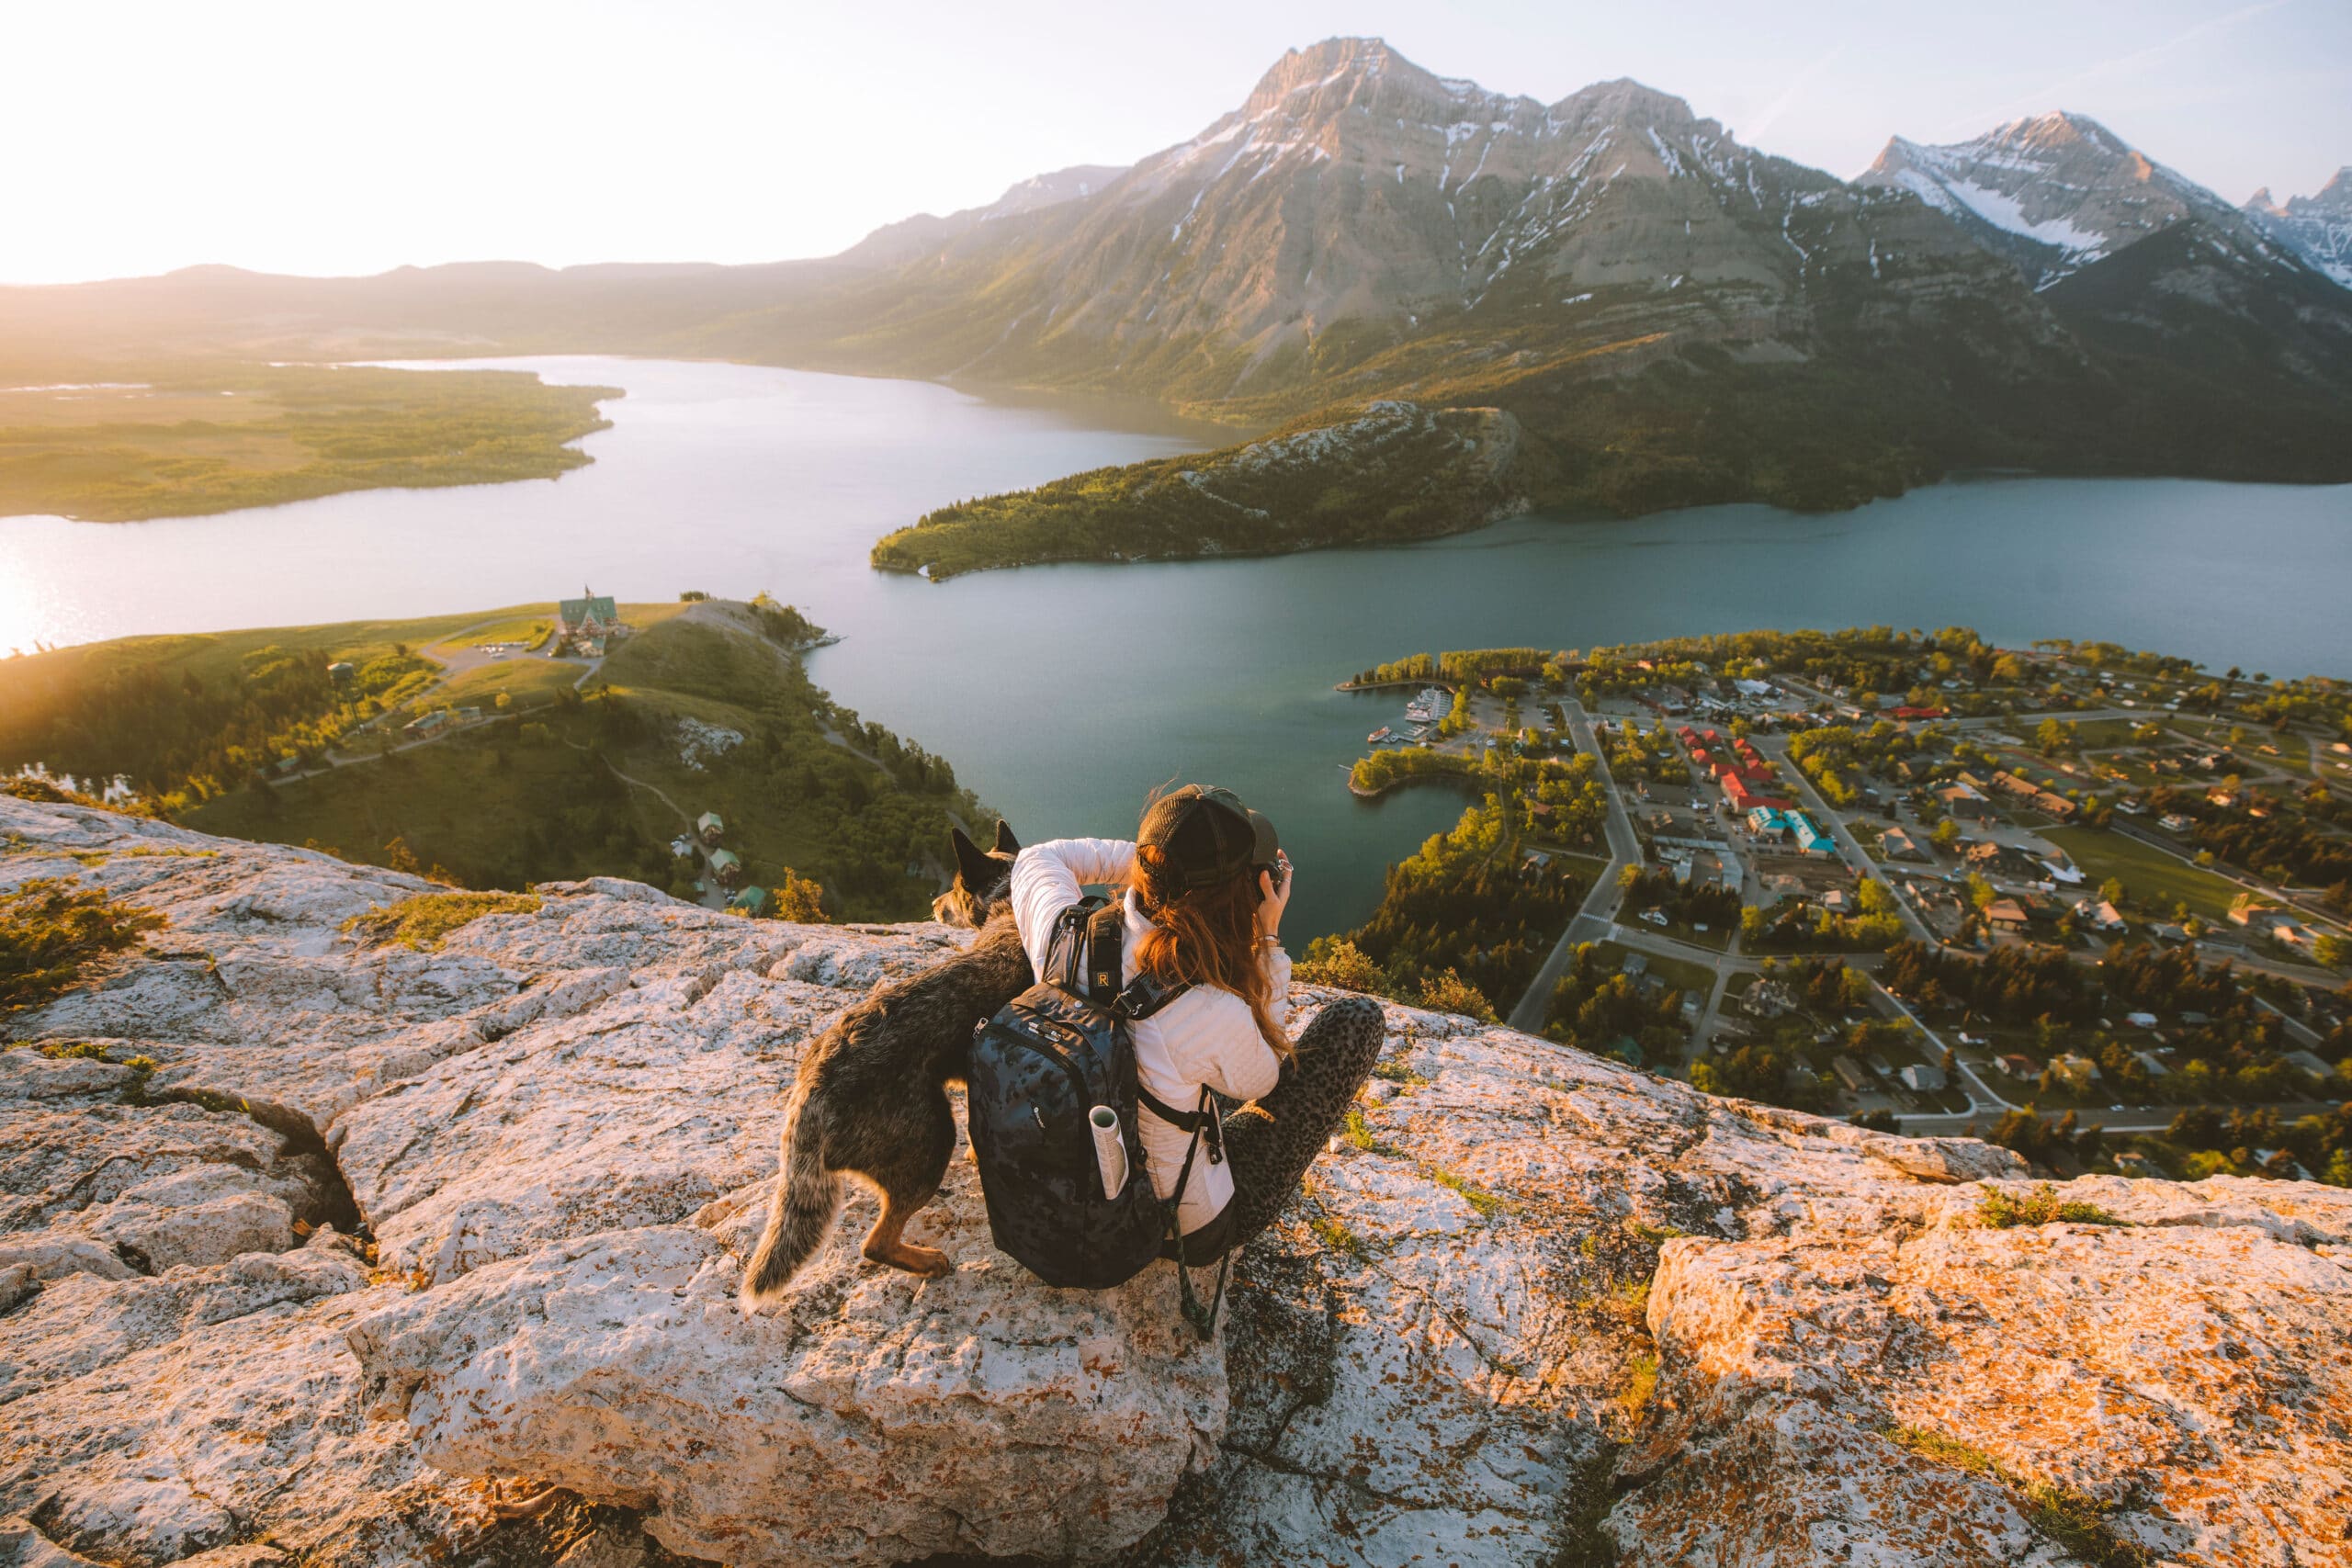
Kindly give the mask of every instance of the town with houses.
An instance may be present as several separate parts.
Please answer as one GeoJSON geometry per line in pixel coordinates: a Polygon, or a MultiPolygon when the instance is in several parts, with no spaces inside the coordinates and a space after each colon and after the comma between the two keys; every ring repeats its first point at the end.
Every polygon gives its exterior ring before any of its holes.
{"type": "Polygon", "coordinates": [[[1425,753],[1382,765],[1383,784],[1445,777],[1442,759],[1478,762],[1474,788],[1554,775],[1589,756],[1607,800],[1579,843],[1556,841],[1556,812],[1524,784],[1521,874],[1589,875],[1589,894],[1521,995],[1493,998],[1509,1020],[1710,1087],[1925,1133],[2098,1123],[2091,1146],[2150,1165],[2120,1142],[2134,1134],[2160,1152],[2178,1122],[2222,1115],[2273,1139],[2200,1154],[2277,1173],[2315,1174],[2275,1130],[2344,1101],[2352,1012],[2352,693],[2339,682],[2208,675],[2183,661],[2064,645],[1951,654],[1880,632],[1864,650],[1804,633],[1812,660],[1773,658],[1791,638],[1755,633],[1751,650],[1713,660],[1691,656],[1692,640],[1651,649],[1424,656],[1347,683],[1351,689],[1409,688],[1407,714],[1372,735],[1374,749],[1425,753]],[[1600,972],[1616,995],[1671,1007],[1670,1024],[1585,1036],[1600,972]],[[1871,667],[1868,677],[1837,678],[1841,662],[1871,667]]]}

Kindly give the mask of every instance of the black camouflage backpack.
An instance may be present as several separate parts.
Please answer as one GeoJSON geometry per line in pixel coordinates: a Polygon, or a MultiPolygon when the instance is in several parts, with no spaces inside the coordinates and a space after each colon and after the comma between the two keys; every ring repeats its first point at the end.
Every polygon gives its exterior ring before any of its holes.
{"type": "MultiPolygon", "coordinates": [[[[1123,909],[1090,897],[1059,915],[1039,981],[976,1030],[967,1080],[967,1122],[995,1245],[1052,1286],[1100,1289],[1125,1283],[1159,1256],[1162,1242],[1178,1231],[1175,1200],[1160,1201],[1155,1193],[1136,1120],[1140,1097],[1129,1024],[1159,1010],[1184,988],[1163,988],[1144,976],[1122,987],[1123,909]],[[1091,1113],[1099,1106],[1114,1113],[1126,1179],[1115,1193],[1106,1193],[1091,1113]]],[[[1204,1089],[1202,1111],[1168,1116],[1195,1133],[1182,1175],[1187,1180],[1205,1137],[1213,1159],[1223,1156],[1211,1095],[1204,1089]]],[[[1178,1269],[1186,1316],[1205,1337],[1214,1329],[1215,1307],[1200,1309],[1186,1269],[1178,1269]]]]}

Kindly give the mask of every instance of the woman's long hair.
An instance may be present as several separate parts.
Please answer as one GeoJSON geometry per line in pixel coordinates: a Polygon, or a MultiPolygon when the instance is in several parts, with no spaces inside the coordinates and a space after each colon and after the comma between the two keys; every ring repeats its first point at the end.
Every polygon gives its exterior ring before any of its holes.
{"type": "Polygon", "coordinates": [[[1134,886],[1151,927],[1136,947],[1138,969],[1162,986],[1208,986],[1232,991],[1246,1002],[1263,1041],[1281,1056],[1290,1054],[1291,1044],[1271,1014],[1271,982],[1256,951],[1256,912],[1260,898],[1257,869],[1247,868],[1227,882],[1186,892],[1170,872],[1166,852],[1156,845],[1138,846],[1134,886]]]}

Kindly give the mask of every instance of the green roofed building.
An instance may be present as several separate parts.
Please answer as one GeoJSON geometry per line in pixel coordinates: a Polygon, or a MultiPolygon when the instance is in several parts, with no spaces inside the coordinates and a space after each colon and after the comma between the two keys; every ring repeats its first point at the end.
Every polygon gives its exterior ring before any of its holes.
{"type": "Polygon", "coordinates": [[[729,909],[758,917],[763,917],[772,912],[774,906],[774,895],[763,887],[750,886],[743,888],[730,899],[728,906],[729,909]]]}
{"type": "Polygon", "coordinates": [[[615,601],[610,595],[596,595],[583,586],[582,597],[559,600],[554,651],[575,651],[592,657],[602,657],[606,642],[626,636],[629,629],[620,619],[615,601]]]}
{"type": "Polygon", "coordinates": [[[695,826],[697,834],[706,845],[716,845],[724,832],[723,819],[715,812],[706,812],[696,819],[695,826]]]}
{"type": "Polygon", "coordinates": [[[741,860],[733,852],[722,849],[713,852],[709,857],[709,863],[713,874],[723,887],[732,888],[741,886],[744,873],[741,860]]]}

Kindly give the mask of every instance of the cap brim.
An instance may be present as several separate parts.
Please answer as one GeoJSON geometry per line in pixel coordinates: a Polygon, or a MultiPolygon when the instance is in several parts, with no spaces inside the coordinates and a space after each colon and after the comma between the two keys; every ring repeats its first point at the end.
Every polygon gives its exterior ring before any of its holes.
{"type": "Polygon", "coordinates": [[[1274,827],[1267,817],[1254,809],[1244,808],[1254,835],[1253,863],[1272,863],[1280,852],[1279,840],[1274,827]]]}

